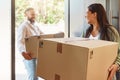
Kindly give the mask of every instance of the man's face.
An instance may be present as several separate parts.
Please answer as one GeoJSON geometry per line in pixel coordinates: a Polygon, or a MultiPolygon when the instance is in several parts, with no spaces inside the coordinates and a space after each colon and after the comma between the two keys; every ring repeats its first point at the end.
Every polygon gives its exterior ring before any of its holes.
{"type": "Polygon", "coordinates": [[[35,20],[35,15],[36,15],[34,10],[28,10],[30,11],[26,12],[27,19],[31,22],[34,22],[35,20]]]}

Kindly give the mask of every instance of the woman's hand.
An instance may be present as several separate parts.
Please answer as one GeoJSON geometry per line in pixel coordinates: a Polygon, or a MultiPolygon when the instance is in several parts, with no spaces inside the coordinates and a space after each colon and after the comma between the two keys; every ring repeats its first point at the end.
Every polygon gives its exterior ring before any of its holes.
{"type": "Polygon", "coordinates": [[[27,60],[31,60],[32,59],[31,54],[30,52],[22,52],[22,56],[27,60]]]}
{"type": "Polygon", "coordinates": [[[108,79],[106,80],[113,80],[113,78],[115,74],[119,67],[117,64],[113,64],[113,65],[109,67],[108,71],[109,71],[108,79]]]}

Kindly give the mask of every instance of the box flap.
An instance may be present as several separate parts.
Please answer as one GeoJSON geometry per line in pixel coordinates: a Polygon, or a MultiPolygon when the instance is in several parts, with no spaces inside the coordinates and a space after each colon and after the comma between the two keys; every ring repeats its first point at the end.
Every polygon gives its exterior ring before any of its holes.
{"type": "Polygon", "coordinates": [[[57,39],[59,38],[51,39],[44,39],[44,40],[58,42],[60,43],[72,45],[85,47],[90,48],[102,47],[103,46],[111,45],[115,44],[118,45],[118,43],[116,42],[107,41],[103,40],[93,40],[86,38],[81,38],[75,37],[77,38],[61,38],[57,39]]]}

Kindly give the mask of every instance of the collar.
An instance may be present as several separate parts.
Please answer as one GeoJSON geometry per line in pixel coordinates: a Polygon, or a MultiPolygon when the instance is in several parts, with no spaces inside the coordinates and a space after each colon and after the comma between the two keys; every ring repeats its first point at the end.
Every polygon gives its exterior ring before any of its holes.
{"type": "Polygon", "coordinates": [[[24,20],[30,24],[34,25],[36,21],[35,20],[32,24],[28,19],[24,20]]]}

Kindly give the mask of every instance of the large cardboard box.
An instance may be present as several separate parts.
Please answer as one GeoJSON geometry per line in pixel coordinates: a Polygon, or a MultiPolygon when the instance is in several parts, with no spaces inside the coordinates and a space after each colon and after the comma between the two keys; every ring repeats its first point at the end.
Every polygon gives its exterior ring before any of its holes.
{"type": "Polygon", "coordinates": [[[39,43],[43,44],[41,45],[39,45],[38,55],[37,66],[37,76],[39,76],[45,79],[46,80],[107,80],[108,73],[108,69],[110,66],[114,61],[117,55],[118,48],[118,44],[114,42],[110,42],[101,40],[91,40],[84,38],[60,38],[58,39],[45,39],[39,43]]]}
{"type": "Polygon", "coordinates": [[[34,58],[38,57],[37,56],[39,44],[39,40],[40,41],[46,38],[60,38],[64,37],[64,33],[62,32],[58,32],[60,33],[50,34],[42,34],[39,36],[32,36],[25,38],[25,41],[26,51],[31,53],[31,57],[34,58]]]}

